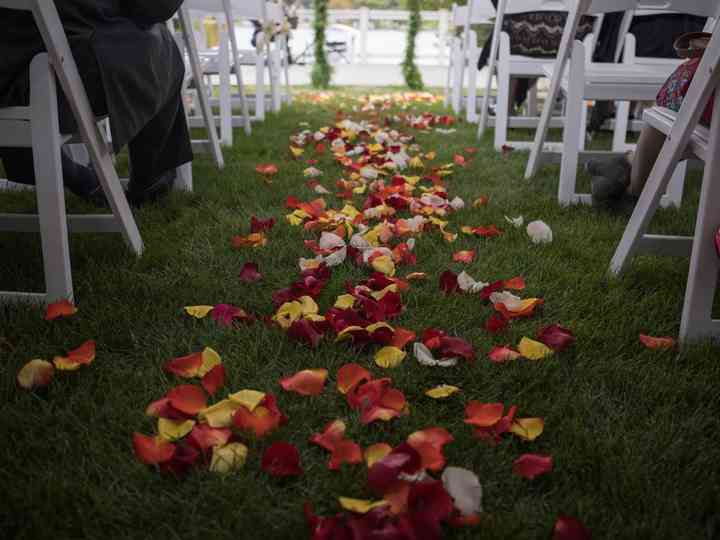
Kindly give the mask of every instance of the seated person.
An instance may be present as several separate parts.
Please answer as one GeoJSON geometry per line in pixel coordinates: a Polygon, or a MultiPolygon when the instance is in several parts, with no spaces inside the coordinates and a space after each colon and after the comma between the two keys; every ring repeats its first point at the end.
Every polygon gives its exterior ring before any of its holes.
{"type": "MultiPolygon", "coordinates": [[[[651,126],[647,125],[642,129],[635,151],[619,157],[604,161],[590,161],[586,168],[592,176],[592,197],[594,206],[605,206],[613,209],[628,210],[632,209],[643,190],[666,139],[665,135],[651,126]]],[[[710,34],[694,33],[680,38],[677,43],[678,52],[684,57],[692,57],[676,70],[664,84],[657,97],[656,102],[658,106],[678,112],[700,63],[702,54],[710,38],[710,34]]],[[[713,95],[700,121],[704,125],[709,126],[714,104],[713,95]]]]}
{"type": "MultiPolygon", "coordinates": [[[[127,195],[130,203],[137,206],[167,194],[173,186],[177,167],[192,160],[192,150],[180,91],[184,76],[184,62],[173,38],[164,24],[182,4],[182,0],[63,0],[56,5],[93,110],[98,117],[109,115],[113,146],[116,152],[128,144],[131,172],[127,195]]],[[[33,58],[45,48],[31,13],[0,8],[0,51],[4,52],[0,66],[0,107],[28,105],[30,91],[29,66],[33,58]]],[[[93,169],[76,163],[63,153],[62,160],[64,183],[73,193],[99,203],[105,200],[93,169]]],[[[21,183],[35,183],[32,150],[28,148],[0,148],[0,155],[9,180],[21,183]]],[[[58,101],[61,133],[76,132],[75,120],[65,97],[61,94],[58,101]]]]}
{"type": "MultiPolygon", "coordinates": [[[[502,30],[508,34],[510,38],[511,54],[533,57],[546,58],[555,58],[558,52],[564,28],[567,18],[567,13],[560,11],[545,11],[541,12],[530,12],[507,15],[503,18],[502,30]]],[[[522,79],[512,78],[510,89],[510,108],[521,106],[526,99],[529,89],[536,84],[537,79],[522,79]]],[[[492,30],[482,49],[478,62],[478,70],[481,70],[488,64],[493,37],[492,30]]],[[[582,20],[576,36],[580,40],[584,39],[593,29],[594,18],[585,16],[582,20]]],[[[497,10],[498,0],[492,0],[493,4],[497,10]]]]}

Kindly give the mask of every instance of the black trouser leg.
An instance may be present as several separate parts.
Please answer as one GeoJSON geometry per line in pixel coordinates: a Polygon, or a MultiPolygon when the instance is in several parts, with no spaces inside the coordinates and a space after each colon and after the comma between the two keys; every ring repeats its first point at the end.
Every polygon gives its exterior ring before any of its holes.
{"type": "MultiPolygon", "coordinates": [[[[0,147],[0,158],[3,163],[8,179],[12,182],[30,185],[34,185],[36,181],[34,167],[33,152],[31,148],[8,148],[0,147]]],[[[94,174],[87,168],[79,165],[62,152],[61,159],[64,185],[73,193],[83,197],[89,195],[97,186],[97,180],[94,174]]]]}
{"type": "Polygon", "coordinates": [[[179,91],[168,101],[158,113],[137,135],[129,144],[129,154],[131,166],[131,186],[133,190],[141,190],[150,186],[164,173],[192,160],[193,156],[181,95],[179,91]]]}

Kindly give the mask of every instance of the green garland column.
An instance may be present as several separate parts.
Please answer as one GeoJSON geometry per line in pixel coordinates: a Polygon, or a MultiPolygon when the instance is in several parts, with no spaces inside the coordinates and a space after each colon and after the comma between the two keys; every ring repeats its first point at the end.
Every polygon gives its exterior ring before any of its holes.
{"type": "Polygon", "coordinates": [[[315,19],[314,23],[315,37],[315,58],[311,76],[313,87],[325,89],[329,87],[332,74],[332,67],[328,64],[325,52],[326,35],[328,0],[314,0],[314,7],[315,19]]]}
{"type": "Polygon", "coordinates": [[[415,54],[416,38],[421,26],[420,0],[408,0],[408,7],[410,12],[407,38],[407,42],[405,58],[402,65],[403,73],[407,86],[413,90],[421,90],[424,86],[421,74],[415,63],[415,54]]]}

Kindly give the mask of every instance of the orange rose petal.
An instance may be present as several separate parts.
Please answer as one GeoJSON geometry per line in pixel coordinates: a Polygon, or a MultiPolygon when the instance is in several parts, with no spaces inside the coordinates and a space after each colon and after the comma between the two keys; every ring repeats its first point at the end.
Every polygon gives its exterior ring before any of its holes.
{"type": "Polygon", "coordinates": [[[399,349],[403,349],[406,345],[416,339],[416,333],[410,330],[403,328],[397,327],[399,328],[395,328],[395,332],[392,340],[389,346],[395,347],[399,349]]]}
{"type": "Polygon", "coordinates": [[[225,367],[221,364],[216,365],[201,378],[201,385],[209,395],[214,395],[220,387],[221,388],[225,383],[225,367]]]}
{"type": "Polygon", "coordinates": [[[539,298],[534,298],[525,300],[522,309],[515,311],[508,310],[505,305],[501,303],[495,304],[495,309],[503,315],[507,319],[529,317],[533,315],[536,308],[544,303],[544,300],[539,298]]]}
{"type": "Polygon", "coordinates": [[[175,445],[164,440],[159,437],[146,436],[139,433],[133,433],[133,446],[136,457],[142,463],[149,465],[161,464],[171,460],[175,452],[175,445]]]}
{"type": "Polygon", "coordinates": [[[369,469],[373,464],[382,459],[391,453],[393,448],[389,444],[385,443],[376,443],[366,448],[364,454],[364,458],[369,469]]]}
{"type": "Polygon", "coordinates": [[[68,317],[77,313],[78,309],[71,303],[67,299],[63,299],[48,305],[46,311],[45,320],[50,321],[63,317],[68,317]]]}
{"type": "Polygon", "coordinates": [[[444,445],[454,440],[451,434],[445,429],[441,427],[433,427],[412,433],[407,439],[408,444],[414,448],[420,455],[422,460],[422,468],[434,471],[438,471],[445,467],[445,458],[442,451],[444,445]]]}
{"type": "Polygon", "coordinates": [[[410,273],[405,276],[405,280],[409,281],[418,280],[423,280],[427,279],[428,275],[427,273],[423,272],[413,272],[411,273],[410,273]]]}
{"type": "Polygon", "coordinates": [[[306,369],[298,372],[291,376],[282,379],[278,382],[284,390],[295,392],[301,395],[308,396],[312,396],[321,394],[328,376],[328,371],[325,369],[306,369]]]}
{"type": "Polygon", "coordinates": [[[169,361],[163,366],[163,370],[183,378],[189,378],[196,377],[203,362],[203,357],[202,352],[197,352],[181,357],[175,358],[169,361]]]}
{"type": "Polygon", "coordinates": [[[338,470],[342,464],[355,464],[362,463],[363,459],[363,455],[362,450],[358,444],[353,441],[348,439],[341,440],[343,441],[338,442],[333,450],[327,467],[331,470],[338,470]]]}
{"type": "Polygon", "coordinates": [[[54,375],[55,368],[51,363],[44,360],[34,359],[25,364],[19,371],[16,377],[17,382],[20,387],[27,390],[31,390],[48,386],[54,375]]]}
{"type": "Polygon", "coordinates": [[[183,413],[190,415],[194,415],[207,407],[207,401],[205,393],[202,388],[192,385],[181,385],[168,392],[167,397],[171,406],[175,409],[183,413]]]}
{"type": "Polygon", "coordinates": [[[496,363],[502,363],[518,359],[522,356],[519,352],[514,350],[508,346],[501,347],[494,347],[490,352],[488,356],[491,362],[496,363]]]}
{"type": "Polygon", "coordinates": [[[346,394],[354,387],[362,381],[370,380],[372,376],[369,371],[359,365],[354,363],[343,365],[337,372],[337,388],[342,394],[346,394]]]}
{"type": "Polygon", "coordinates": [[[465,423],[481,428],[490,427],[498,423],[503,416],[504,406],[502,403],[481,403],[476,401],[472,401],[467,404],[465,412],[466,416],[465,423]]]}
{"type": "Polygon", "coordinates": [[[523,290],[526,288],[526,284],[524,278],[520,276],[518,276],[511,279],[504,281],[504,288],[512,290],[523,290]]]}
{"type": "Polygon", "coordinates": [[[96,356],[96,342],[93,340],[88,340],[77,348],[68,353],[68,359],[72,362],[84,365],[87,365],[93,362],[96,356]]]}
{"type": "Polygon", "coordinates": [[[205,451],[216,446],[223,446],[228,443],[232,435],[232,431],[227,428],[214,428],[206,424],[196,424],[190,433],[187,438],[188,443],[200,450],[205,451]]]}
{"type": "Polygon", "coordinates": [[[675,347],[676,343],[675,339],[671,337],[655,337],[647,335],[641,334],[639,338],[641,342],[646,348],[654,350],[666,350],[671,349],[675,347]]]}
{"type": "Polygon", "coordinates": [[[404,513],[407,511],[408,501],[408,497],[410,490],[410,483],[403,481],[398,481],[385,492],[382,498],[390,503],[390,512],[395,515],[399,515],[404,513]]]}
{"type": "Polygon", "coordinates": [[[278,409],[273,395],[267,394],[260,404],[251,413],[246,407],[240,407],[235,413],[233,420],[234,426],[245,431],[251,431],[255,433],[256,437],[262,438],[269,433],[275,430],[288,419],[278,409]]]}
{"type": "Polygon", "coordinates": [[[468,264],[473,262],[476,256],[476,252],[473,250],[462,250],[464,251],[459,251],[453,254],[453,262],[460,262],[468,264]]]}
{"type": "Polygon", "coordinates": [[[309,440],[331,452],[344,437],[346,426],[342,420],[334,420],[326,425],[322,433],[315,433],[309,440]]]}

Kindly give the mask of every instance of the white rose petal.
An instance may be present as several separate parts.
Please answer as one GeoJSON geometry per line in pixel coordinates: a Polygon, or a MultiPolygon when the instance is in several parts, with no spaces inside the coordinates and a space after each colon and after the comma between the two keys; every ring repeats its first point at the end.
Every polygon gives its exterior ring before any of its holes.
{"type": "Polygon", "coordinates": [[[447,466],[442,475],[443,484],[449,495],[453,498],[455,507],[459,510],[462,515],[469,516],[483,512],[482,503],[483,491],[482,486],[477,476],[473,472],[463,468],[447,466]]]}
{"type": "Polygon", "coordinates": [[[430,350],[421,342],[415,342],[413,348],[414,354],[418,362],[422,365],[434,367],[434,366],[445,367],[450,367],[457,364],[457,358],[444,358],[440,360],[435,359],[430,350]]]}
{"type": "Polygon", "coordinates": [[[321,236],[318,244],[321,249],[328,250],[346,247],[345,241],[341,237],[334,233],[328,232],[323,232],[321,236]]]}
{"type": "Polygon", "coordinates": [[[522,299],[515,295],[507,291],[501,292],[495,292],[490,294],[490,300],[494,305],[499,304],[503,304],[510,311],[519,311],[522,307],[522,299]]]}
{"type": "Polygon", "coordinates": [[[506,215],[505,220],[516,228],[519,228],[523,226],[524,222],[524,220],[523,216],[519,216],[515,218],[512,218],[506,215]]]}
{"type": "Polygon", "coordinates": [[[324,259],[325,264],[329,267],[337,266],[341,264],[346,260],[347,256],[347,249],[348,248],[344,247],[327,256],[324,259]]]}
{"type": "Polygon", "coordinates": [[[455,197],[450,203],[450,206],[455,210],[459,210],[464,208],[465,204],[463,200],[459,197],[455,197]]]}
{"type": "Polygon", "coordinates": [[[553,235],[552,231],[548,225],[542,221],[538,220],[532,222],[527,225],[527,233],[530,237],[533,243],[537,244],[544,243],[549,243],[553,241],[553,235]]]}
{"type": "Polygon", "coordinates": [[[489,283],[479,282],[477,281],[464,271],[458,275],[457,281],[459,288],[464,292],[468,292],[472,294],[477,293],[489,285],[489,283]]]}

